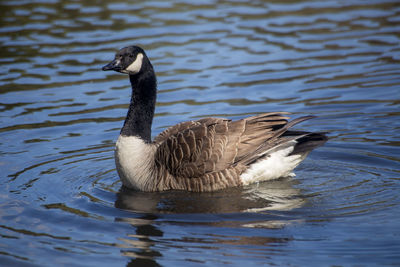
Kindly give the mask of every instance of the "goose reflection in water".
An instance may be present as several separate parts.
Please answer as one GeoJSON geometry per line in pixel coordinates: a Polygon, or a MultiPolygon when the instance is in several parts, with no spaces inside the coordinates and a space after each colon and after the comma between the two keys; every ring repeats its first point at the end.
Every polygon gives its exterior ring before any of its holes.
{"type": "Polygon", "coordinates": [[[301,207],[305,203],[305,199],[301,195],[300,189],[294,187],[297,181],[289,177],[252,185],[242,188],[230,188],[215,192],[211,192],[195,193],[183,191],[147,192],[135,191],[122,186],[117,195],[117,199],[115,206],[118,208],[135,212],[146,213],[170,213],[174,214],[187,213],[227,213],[250,212],[289,210],[301,207]]]}
{"type": "MultiPolygon", "coordinates": [[[[123,255],[132,258],[131,264],[146,264],[150,266],[158,266],[157,258],[162,257],[161,251],[153,246],[157,243],[153,240],[161,238],[168,246],[173,245],[178,247],[181,242],[185,243],[192,242],[191,240],[173,240],[165,237],[156,222],[161,218],[172,216],[171,221],[175,224],[187,225],[191,227],[196,225],[200,227],[204,226],[225,227],[231,228],[235,227],[276,229],[302,222],[295,219],[277,220],[276,216],[271,216],[271,220],[265,220],[265,213],[269,212],[293,210],[302,207],[306,201],[302,195],[300,189],[293,187],[299,182],[289,177],[253,185],[243,188],[231,188],[217,192],[201,193],[195,193],[182,191],[148,192],[136,191],[122,187],[118,193],[114,207],[133,212],[132,217],[118,218],[119,222],[128,223],[134,227],[134,233],[129,233],[119,239],[123,243],[119,245],[123,255]],[[252,213],[256,216],[246,216],[245,220],[232,220],[231,216],[244,217],[243,213],[252,213]],[[201,219],[204,213],[217,214],[206,221],[201,219]],[[257,215],[259,212],[264,213],[261,220],[257,215]],[[139,217],[134,217],[138,214],[143,214],[139,217]]],[[[289,242],[291,238],[279,238],[271,236],[229,236],[222,233],[210,234],[202,240],[195,240],[215,249],[221,244],[240,245],[265,245],[269,243],[284,243],[289,242]]]]}

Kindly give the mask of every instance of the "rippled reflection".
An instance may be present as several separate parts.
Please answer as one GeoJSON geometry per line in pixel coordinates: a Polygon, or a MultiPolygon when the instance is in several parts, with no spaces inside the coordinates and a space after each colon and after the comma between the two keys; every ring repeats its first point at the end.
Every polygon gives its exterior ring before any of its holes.
{"type": "Polygon", "coordinates": [[[400,178],[399,117],[400,56],[399,52],[400,8],[397,0],[345,1],[207,1],[203,2],[177,1],[128,2],[124,1],[1,1],[0,54],[0,135],[0,261],[3,266],[46,265],[132,265],[166,266],[239,264],[266,265],[399,265],[399,184],[400,178]],[[100,69],[119,48],[133,44],[142,45],[153,62],[158,78],[159,90],[153,134],[181,121],[210,116],[237,118],[268,111],[290,111],[295,117],[312,114],[319,117],[300,126],[315,131],[327,131],[331,139],[325,146],[314,151],[296,170],[297,176],[251,186],[203,194],[180,192],[144,193],[122,189],[114,166],[113,147],[126,112],[131,87],[125,76],[101,72],[100,69]]]}
{"type": "Polygon", "coordinates": [[[132,211],[140,213],[171,213],[175,214],[184,213],[227,213],[252,212],[272,210],[289,210],[301,207],[305,200],[301,196],[300,190],[292,187],[294,181],[289,178],[283,178],[277,180],[248,187],[244,189],[240,188],[233,188],[217,192],[196,194],[188,192],[178,191],[157,192],[155,193],[141,192],[123,188],[119,191],[115,205],[118,208],[132,211]]]}

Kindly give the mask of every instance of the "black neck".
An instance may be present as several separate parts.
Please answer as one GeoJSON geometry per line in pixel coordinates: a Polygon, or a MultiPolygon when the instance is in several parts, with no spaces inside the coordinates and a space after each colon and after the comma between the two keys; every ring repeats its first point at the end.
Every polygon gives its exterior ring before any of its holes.
{"type": "Polygon", "coordinates": [[[151,127],[155,108],[157,88],[155,73],[151,67],[148,71],[139,73],[134,75],[129,75],[130,80],[132,87],[132,94],[129,108],[123,127],[121,131],[121,135],[128,136],[138,136],[146,142],[151,143],[151,127]]]}

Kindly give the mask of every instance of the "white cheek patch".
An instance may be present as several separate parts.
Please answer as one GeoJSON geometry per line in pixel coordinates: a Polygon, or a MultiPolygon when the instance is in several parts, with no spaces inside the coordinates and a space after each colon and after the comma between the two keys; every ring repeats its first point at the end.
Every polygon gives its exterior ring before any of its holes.
{"type": "Polygon", "coordinates": [[[136,58],[137,59],[126,68],[125,67],[125,71],[127,71],[134,74],[139,72],[141,68],[142,65],[143,55],[142,53],[139,53],[136,58]]]}

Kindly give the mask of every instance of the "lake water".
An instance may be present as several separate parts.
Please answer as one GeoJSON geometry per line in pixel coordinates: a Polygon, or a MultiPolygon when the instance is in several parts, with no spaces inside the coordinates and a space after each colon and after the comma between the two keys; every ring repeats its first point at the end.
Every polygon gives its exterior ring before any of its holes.
{"type": "Polygon", "coordinates": [[[0,266],[7,266],[271,266],[400,266],[400,2],[387,0],[269,1],[102,1],[15,1],[1,1],[0,57],[0,266]],[[296,129],[328,132],[330,142],[316,150],[296,169],[297,176],[251,186],[201,194],[175,191],[156,193],[145,193],[122,189],[114,164],[113,149],[125,116],[130,96],[130,83],[125,75],[101,71],[101,67],[112,59],[117,49],[134,44],[142,46],[152,61],[158,76],[159,91],[153,130],[153,137],[170,125],[207,116],[238,118],[270,111],[289,111],[295,117],[314,114],[319,117],[301,124],[296,129]]]}

